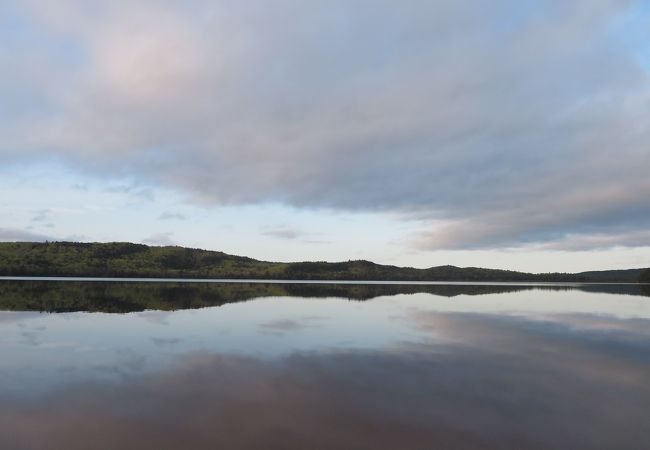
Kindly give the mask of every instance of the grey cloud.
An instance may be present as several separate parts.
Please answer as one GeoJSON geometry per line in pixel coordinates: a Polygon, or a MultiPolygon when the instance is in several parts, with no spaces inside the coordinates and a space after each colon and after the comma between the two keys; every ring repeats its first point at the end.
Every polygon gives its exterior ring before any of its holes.
{"type": "MultiPolygon", "coordinates": [[[[82,242],[89,241],[89,237],[84,235],[74,234],[61,236],[61,235],[56,236],[54,235],[40,233],[31,231],[34,227],[29,226],[24,229],[8,228],[0,228],[0,242],[9,242],[30,241],[34,242],[51,241],[77,241],[82,242]]],[[[55,227],[50,223],[42,225],[42,227],[50,229],[55,227]]]]}
{"type": "Polygon", "coordinates": [[[181,342],[181,338],[167,338],[153,337],[152,340],[155,346],[159,348],[167,346],[172,346],[177,344],[181,342]]]}
{"type": "Polygon", "coordinates": [[[0,158],[39,158],[50,153],[94,174],[127,176],[184,191],[201,204],[281,203],[301,207],[392,213],[423,218],[428,229],[416,240],[419,248],[467,248],[561,242],[571,236],[610,235],[613,245],[647,245],[646,240],[615,240],[650,227],[650,183],[646,181],[650,158],[650,85],[647,71],[635,60],[634,49],[622,46],[624,19],[640,1],[582,0],[567,2],[476,1],[468,4],[449,0],[407,2],[320,0],[307,3],[295,0],[245,3],[194,1],[191,5],[169,2],[93,2],[103,14],[74,0],[51,3],[35,1],[13,6],[44,27],[53,45],[24,41],[29,57],[14,58],[10,47],[0,44],[0,62],[6,62],[0,96],[17,111],[1,127],[0,158]],[[52,49],[72,39],[82,55],[75,58],[52,49]]]}
{"type": "Polygon", "coordinates": [[[0,241],[10,242],[17,241],[39,241],[54,240],[53,236],[50,236],[23,230],[10,228],[0,228],[0,241]]]}
{"type": "Polygon", "coordinates": [[[617,187],[621,195],[608,198],[596,187],[587,195],[574,195],[558,193],[556,197],[540,199],[529,204],[514,204],[510,209],[498,209],[483,212],[479,220],[460,219],[421,233],[412,241],[416,248],[460,248],[495,247],[506,243],[513,244],[522,243],[535,244],[543,248],[572,250],[612,248],[618,246],[650,246],[650,236],[646,231],[650,223],[650,206],[644,198],[639,198],[637,188],[630,183],[617,187]]]}
{"type": "Polygon", "coordinates": [[[80,234],[72,234],[64,237],[63,240],[66,241],[87,242],[91,241],[91,238],[88,236],[80,234]]]}
{"type": "Polygon", "coordinates": [[[263,235],[276,238],[282,239],[293,240],[301,238],[305,236],[303,232],[298,230],[285,227],[275,227],[277,228],[268,229],[262,232],[263,235]]]}
{"type": "Polygon", "coordinates": [[[650,246],[650,231],[632,231],[630,232],[603,234],[590,234],[573,236],[569,235],[557,240],[545,243],[540,245],[541,249],[562,250],[594,250],[592,249],[604,250],[615,247],[629,247],[650,246]]]}
{"type": "Polygon", "coordinates": [[[160,220],[186,220],[187,218],[186,216],[180,213],[173,212],[167,211],[163,211],[158,218],[160,220]]]}
{"type": "Polygon", "coordinates": [[[286,226],[278,226],[267,228],[262,231],[262,235],[274,238],[288,240],[298,240],[303,243],[314,244],[320,244],[329,243],[330,241],[317,238],[323,234],[320,233],[307,232],[286,226]]]}
{"type": "Polygon", "coordinates": [[[41,210],[33,211],[34,216],[32,218],[32,222],[44,222],[48,220],[50,216],[50,210],[48,209],[43,209],[41,210]]]}
{"type": "Polygon", "coordinates": [[[88,186],[84,184],[76,183],[71,186],[72,188],[72,189],[83,192],[87,192],[88,190],[88,186]]]}
{"type": "Polygon", "coordinates": [[[155,233],[148,237],[142,240],[143,243],[153,245],[167,246],[172,245],[176,245],[172,238],[173,234],[172,232],[162,232],[160,233],[155,233]]]}
{"type": "Polygon", "coordinates": [[[123,193],[132,196],[141,200],[154,200],[154,194],[153,190],[149,187],[140,186],[138,183],[132,183],[130,184],[121,184],[112,186],[106,189],[107,192],[118,193],[123,193]]]}

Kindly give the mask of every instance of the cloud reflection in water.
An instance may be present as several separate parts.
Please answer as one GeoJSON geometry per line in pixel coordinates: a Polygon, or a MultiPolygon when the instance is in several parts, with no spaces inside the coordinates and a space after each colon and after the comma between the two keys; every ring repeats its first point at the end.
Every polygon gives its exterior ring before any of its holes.
{"type": "MultiPolygon", "coordinates": [[[[650,405],[650,320],[583,314],[550,315],[535,317],[419,310],[410,307],[403,317],[422,339],[398,342],[393,347],[370,349],[314,349],[269,359],[207,351],[195,351],[177,355],[172,367],[110,383],[87,381],[30,401],[11,400],[0,405],[0,442],[3,448],[22,449],[138,449],[217,448],[314,449],[350,448],[359,449],[431,448],[486,449],[610,448],[641,449],[650,439],[647,417],[650,405]]],[[[307,324],[292,323],[288,330],[307,324]]]]}

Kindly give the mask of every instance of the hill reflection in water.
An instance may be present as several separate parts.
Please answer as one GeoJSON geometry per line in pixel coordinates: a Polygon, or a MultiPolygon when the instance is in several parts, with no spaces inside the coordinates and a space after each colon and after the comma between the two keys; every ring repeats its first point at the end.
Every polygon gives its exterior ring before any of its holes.
{"type": "Polygon", "coordinates": [[[174,310],[210,307],[264,297],[291,297],[320,298],[333,297],[354,300],[369,300],[377,297],[404,294],[426,293],[437,296],[448,297],[511,293],[534,290],[549,291],[564,291],[571,290],[598,293],[650,296],[650,286],[631,284],[563,284],[533,285],[511,284],[438,284],[434,285],[410,284],[347,284],[253,283],[193,283],[171,282],[154,283],[122,282],[0,281],[0,310],[15,311],[72,312],[79,311],[121,313],[149,310],[174,310]]]}

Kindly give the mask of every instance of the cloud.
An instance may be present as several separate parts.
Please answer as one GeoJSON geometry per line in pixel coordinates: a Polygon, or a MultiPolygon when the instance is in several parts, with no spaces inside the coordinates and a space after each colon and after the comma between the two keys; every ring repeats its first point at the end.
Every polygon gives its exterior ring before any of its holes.
{"type": "Polygon", "coordinates": [[[152,340],[155,346],[159,348],[175,345],[181,342],[181,338],[165,338],[153,337],[152,340]]]}
{"type": "Polygon", "coordinates": [[[315,244],[329,243],[330,241],[314,238],[323,234],[321,233],[316,233],[306,232],[293,228],[282,225],[282,226],[271,227],[262,231],[262,235],[274,238],[288,240],[297,240],[304,243],[315,244]]]}
{"type": "Polygon", "coordinates": [[[82,192],[87,192],[88,190],[88,186],[85,184],[79,183],[75,183],[70,187],[74,190],[82,192]]]}
{"type": "Polygon", "coordinates": [[[299,230],[286,227],[285,226],[268,229],[262,232],[263,235],[275,238],[290,240],[294,240],[302,238],[305,236],[305,233],[299,230]]]}
{"type": "Polygon", "coordinates": [[[135,183],[128,184],[120,184],[108,187],[105,192],[118,193],[123,193],[131,196],[138,199],[143,200],[148,200],[150,201],[154,199],[154,193],[152,189],[148,187],[143,187],[135,183]]]}
{"type": "Polygon", "coordinates": [[[39,242],[44,241],[51,240],[55,240],[52,236],[44,235],[39,233],[35,233],[19,229],[7,228],[0,228],[0,241],[8,242],[29,241],[39,242]]]}
{"type": "MultiPolygon", "coordinates": [[[[470,5],[450,0],[378,1],[255,1],[235,5],[226,1],[162,2],[91,1],[66,0],[53,4],[36,0],[0,5],[0,17],[18,17],[14,23],[24,34],[1,41],[0,122],[0,160],[34,160],[53,156],[77,168],[102,177],[123,176],[181,190],[194,202],[206,205],[280,203],[298,207],[386,213],[420,218],[427,230],[416,239],[422,249],[497,247],[559,242],[571,236],[607,235],[615,239],[650,227],[650,184],[646,175],[650,162],[650,86],[648,71],[637,59],[647,40],[647,24],[637,1],[583,0],[568,2],[477,1],[470,5]]],[[[629,245],[649,245],[644,241],[628,241],[629,245]]]]}
{"type": "Polygon", "coordinates": [[[178,213],[167,211],[163,211],[158,218],[160,220],[186,220],[187,218],[186,216],[180,213],[178,213]]]}
{"type": "Polygon", "coordinates": [[[155,233],[148,237],[142,240],[143,243],[151,245],[167,246],[176,245],[172,238],[174,232],[161,232],[159,233],[155,233]]]}
{"type": "Polygon", "coordinates": [[[31,218],[32,222],[44,222],[48,220],[49,220],[51,211],[48,209],[43,209],[39,210],[33,211],[34,216],[31,218]]]}
{"type": "Polygon", "coordinates": [[[613,232],[609,234],[601,233],[601,234],[567,235],[560,239],[537,245],[542,249],[577,251],[592,250],[604,250],[616,247],[631,247],[650,246],[650,231],[637,231],[617,233],[613,232]]]}

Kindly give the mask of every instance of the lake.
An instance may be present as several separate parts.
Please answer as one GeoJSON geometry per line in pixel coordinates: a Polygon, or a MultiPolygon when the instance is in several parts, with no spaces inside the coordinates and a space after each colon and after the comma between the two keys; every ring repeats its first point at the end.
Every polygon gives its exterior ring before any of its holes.
{"type": "Polygon", "coordinates": [[[650,285],[533,285],[511,284],[246,283],[0,280],[0,449],[434,449],[650,449],[650,285]]]}

